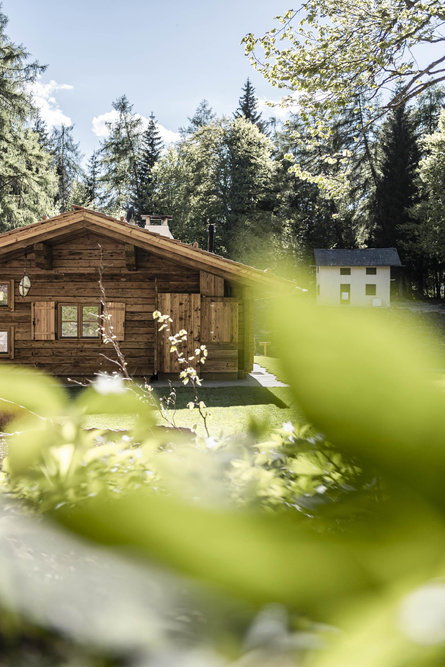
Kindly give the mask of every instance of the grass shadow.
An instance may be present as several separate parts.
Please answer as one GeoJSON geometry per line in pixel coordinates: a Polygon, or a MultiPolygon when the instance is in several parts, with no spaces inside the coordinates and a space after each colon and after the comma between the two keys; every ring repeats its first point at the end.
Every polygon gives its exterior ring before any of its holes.
{"type": "MultiPolygon", "coordinates": [[[[288,408],[291,401],[289,392],[281,391],[276,391],[283,388],[275,388],[271,389],[263,387],[235,387],[231,386],[222,388],[209,388],[203,387],[199,388],[199,394],[200,400],[203,400],[208,407],[228,407],[258,405],[273,405],[279,408],[288,408]]],[[[185,409],[189,401],[193,400],[193,391],[187,387],[180,387],[176,389],[176,405],[177,409],[185,409]]],[[[158,396],[162,396],[167,393],[160,388],[155,390],[158,396]]]]}

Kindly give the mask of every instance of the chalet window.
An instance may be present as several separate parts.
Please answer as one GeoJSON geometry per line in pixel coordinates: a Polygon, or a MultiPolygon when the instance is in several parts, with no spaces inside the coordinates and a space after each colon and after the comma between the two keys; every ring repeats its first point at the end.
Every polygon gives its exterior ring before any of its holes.
{"type": "Polygon", "coordinates": [[[366,274],[369,275],[376,275],[377,271],[376,267],[366,267],[366,274]]]}
{"type": "Polygon", "coordinates": [[[92,304],[59,304],[59,338],[90,338],[94,339],[99,337],[99,306],[92,304]]]}
{"type": "Polygon", "coordinates": [[[340,275],[350,275],[351,273],[351,268],[349,267],[341,267],[340,270],[340,275]]]}
{"type": "Polygon", "coordinates": [[[351,288],[350,284],[340,284],[340,303],[343,304],[349,304],[350,302],[350,288],[351,288]]]}
{"type": "Polygon", "coordinates": [[[365,291],[366,295],[371,296],[375,296],[376,294],[376,284],[366,284],[365,289],[365,291]]]}
{"type": "Polygon", "coordinates": [[[13,328],[11,327],[0,328],[0,358],[14,358],[14,351],[13,328]]]}
{"type": "Polygon", "coordinates": [[[7,308],[14,310],[14,283],[12,279],[7,281],[0,281],[0,309],[7,308]]]}

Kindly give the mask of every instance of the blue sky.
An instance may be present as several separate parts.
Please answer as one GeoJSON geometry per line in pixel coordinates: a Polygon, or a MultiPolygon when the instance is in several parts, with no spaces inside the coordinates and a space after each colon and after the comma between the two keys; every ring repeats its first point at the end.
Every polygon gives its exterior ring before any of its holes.
{"type": "Polygon", "coordinates": [[[97,145],[113,100],[125,93],[136,111],[146,117],[153,111],[165,131],[166,138],[175,138],[167,132],[175,132],[195,110],[201,99],[206,98],[218,115],[230,115],[236,108],[243,84],[249,75],[259,98],[278,100],[281,95],[255,72],[245,56],[240,41],[247,32],[261,34],[273,25],[273,17],[289,8],[286,0],[128,0],[122,3],[111,0],[78,0],[74,3],[63,0],[3,0],[3,11],[9,19],[7,32],[12,41],[23,44],[34,59],[49,66],[39,81],[36,91],[42,113],[50,123],[75,123],[75,135],[87,157],[97,145]]]}

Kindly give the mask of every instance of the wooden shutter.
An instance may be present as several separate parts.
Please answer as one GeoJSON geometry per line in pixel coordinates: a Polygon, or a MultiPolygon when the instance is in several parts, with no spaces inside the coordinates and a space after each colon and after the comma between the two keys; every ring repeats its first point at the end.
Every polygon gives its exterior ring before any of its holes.
{"type": "Polygon", "coordinates": [[[33,340],[55,340],[55,302],[32,302],[32,324],[33,340]]]}
{"type": "Polygon", "coordinates": [[[106,335],[113,335],[117,341],[125,339],[125,303],[111,302],[107,302],[104,315],[109,315],[110,319],[104,319],[104,326],[106,335]],[[108,321],[111,323],[112,331],[108,329],[108,321]]]}
{"type": "Polygon", "coordinates": [[[224,279],[208,272],[200,271],[200,292],[202,296],[213,296],[224,297],[224,279]]]}
{"type": "Polygon", "coordinates": [[[202,313],[201,338],[203,343],[229,343],[236,344],[238,340],[238,301],[230,298],[202,298],[202,313]]]}
{"type": "Polygon", "coordinates": [[[175,334],[182,329],[187,330],[187,342],[181,350],[186,358],[194,355],[194,349],[200,345],[200,322],[201,318],[200,301],[201,298],[199,294],[180,293],[160,293],[157,302],[158,310],[163,314],[169,314],[173,321],[170,326],[171,332],[165,329],[158,334],[158,340],[159,352],[158,356],[159,362],[159,371],[167,373],[176,373],[181,371],[183,367],[177,362],[176,354],[170,352],[170,342],[168,339],[169,335],[175,334]]]}

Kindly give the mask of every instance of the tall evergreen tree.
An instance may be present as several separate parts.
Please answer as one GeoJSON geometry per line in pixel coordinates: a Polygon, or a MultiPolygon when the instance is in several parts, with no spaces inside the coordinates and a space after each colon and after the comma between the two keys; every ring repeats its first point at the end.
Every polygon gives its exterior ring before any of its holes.
{"type": "Polygon", "coordinates": [[[100,184],[100,169],[99,152],[94,150],[89,160],[85,176],[85,191],[89,206],[94,209],[99,206],[100,184]]]}
{"type": "Polygon", "coordinates": [[[281,222],[283,241],[288,248],[296,264],[302,265],[308,268],[313,262],[313,249],[321,247],[330,248],[338,246],[346,247],[345,231],[334,202],[321,195],[317,186],[301,179],[289,170],[290,161],[285,156],[291,155],[297,163],[303,166],[309,163],[313,166],[314,156],[311,150],[303,151],[302,145],[294,143],[293,136],[296,132],[301,133],[307,131],[298,115],[293,115],[284,129],[277,134],[275,158],[276,166],[273,184],[276,196],[275,214],[281,222]]]}
{"type": "Polygon", "coordinates": [[[261,132],[265,133],[268,124],[262,120],[262,114],[257,111],[257,99],[255,95],[255,89],[248,78],[242,90],[243,92],[239,100],[239,105],[237,109],[234,113],[235,118],[243,117],[247,120],[254,124],[259,128],[261,132]]]}
{"type": "Polygon", "coordinates": [[[107,123],[109,134],[102,144],[101,149],[101,163],[102,175],[101,179],[104,190],[104,207],[107,212],[117,215],[121,215],[140,198],[140,180],[138,170],[138,159],[142,130],[142,118],[133,112],[133,107],[125,95],[113,102],[113,108],[117,113],[116,120],[107,123]]]}
{"type": "Polygon", "coordinates": [[[216,116],[206,99],[203,99],[198,106],[193,116],[188,118],[189,124],[187,127],[178,129],[182,136],[186,136],[194,134],[199,129],[215,121],[216,116]]]}
{"type": "Polygon", "coordinates": [[[147,127],[142,135],[140,151],[137,163],[137,168],[139,181],[139,185],[134,204],[137,218],[142,214],[153,213],[153,170],[154,166],[159,159],[161,155],[163,147],[163,142],[157,126],[153,111],[150,115],[147,127]]]}
{"type": "Polygon", "coordinates": [[[32,222],[46,214],[50,215],[54,211],[52,203],[55,181],[49,157],[37,140],[37,134],[28,128],[34,112],[28,92],[29,86],[34,82],[37,75],[44,69],[35,62],[28,62],[28,55],[23,48],[12,43],[5,34],[7,19],[0,11],[0,199],[0,225],[2,230],[32,222]]]}
{"type": "Polygon", "coordinates": [[[381,131],[380,144],[379,177],[371,203],[371,217],[374,227],[370,243],[377,247],[398,247],[403,263],[407,266],[408,272],[416,282],[420,285],[422,270],[416,250],[416,237],[411,210],[417,199],[416,171],[419,163],[419,151],[412,114],[403,104],[392,111],[381,131]]]}
{"type": "Polygon", "coordinates": [[[100,169],[98,151],[94,151],[89,160],[86,171],[81,174],[72,183],[69,200],[69,207],[76,205],[82,206],[87,208],[100,209],[101,200],[100,193],[100,169]]]}
{"type": "Polygon", "coordinates": [[[58,189],[55,199],[55,204],[61,212],[69,210],[71,194],[74,182],[81,171],[80,163],[81,159],[79,144],[75,142],[73,135],[73,126],[67,126],[63,125],[59,128],[54,128],[51,137],[51,150],[53,157],[53,161],[58,179],[58,189]]]}
{"type": "Polygon", "coordinates": [[[47,152],[51,153],[51,142],[49,133],[47,125],[38,112],[37,111],[32,125],[32,129],[37,135],[40,146],[47,152]]]}

